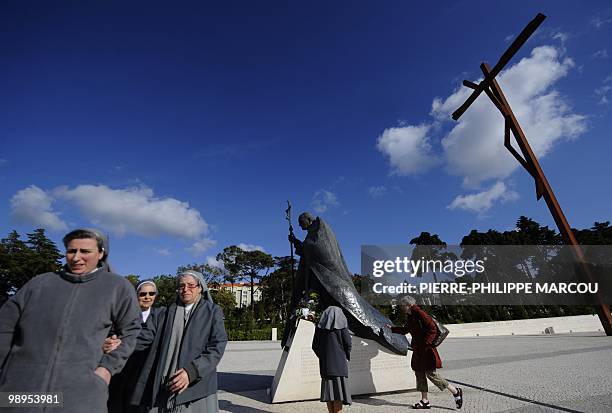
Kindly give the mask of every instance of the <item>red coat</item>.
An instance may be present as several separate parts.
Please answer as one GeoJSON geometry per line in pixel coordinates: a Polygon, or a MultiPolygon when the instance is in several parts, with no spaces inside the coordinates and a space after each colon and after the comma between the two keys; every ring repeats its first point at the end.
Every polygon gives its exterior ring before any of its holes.
{"type": "Polygon", "coordinates": [[[393,333],[405,334],[410,333],[412,338],[411,343],[412,351],[411,368],[416,371],[430,371],[442,367],[441,359],[436,349],[432,344],[437,332],[436,325],[429,315],[416,305],[411,306],[412,314],[408,316],[405,326],[401,327],[392,327],[393,333]]]}

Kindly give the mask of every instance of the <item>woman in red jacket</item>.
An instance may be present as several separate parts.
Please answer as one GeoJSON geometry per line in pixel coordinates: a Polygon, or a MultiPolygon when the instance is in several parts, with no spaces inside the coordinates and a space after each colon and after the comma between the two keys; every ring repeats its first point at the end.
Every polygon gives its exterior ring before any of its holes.
{"type": "Polygon", "coordinates": [[[441,359],[436,349],[432,344],[436,336],[437,330],[435,323],[430,316],[416,305],[414,299],[409,296],[405,296],[400,299],[400,305],[402,310],[407,316],[406,324],[402,327],[392,327],[393,333],[405,334],[410,333],[412,338],[411,343],[412,351],[411,368],[415,371],[417,386],[417,390],[421,392],[422,398],[418,403],[414,404],[414,409],[430,409],[431,407],[427,395],[428,391],[427,378],[441,390],[448,389],[454,397],[457,408],[461,408],[463,401],[462,388],[456,388],[440,375],[435,369],[442,367],[441,359]]]}

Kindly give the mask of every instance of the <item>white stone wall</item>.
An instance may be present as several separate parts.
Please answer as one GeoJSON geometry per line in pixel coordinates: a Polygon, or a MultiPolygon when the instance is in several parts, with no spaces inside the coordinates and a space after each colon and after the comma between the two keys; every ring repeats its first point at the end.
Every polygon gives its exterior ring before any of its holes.
{"type": "MultiPolygon", "coordinates": [[[[351,359],[349,363],[349,376],[348,381],[352,395],[381,393],[395,391],[402,391],[416,388],[416,378],[410,367],[410,355],[406,356],[395,354],[374,341],[352,336],[352,344],[351,359]]],[[[316,326],[311,322],[301,319],[289,350],[283,350],[270,392],[272,403],[318,399],[320,395],[321,381],[319,370],[318,360],[311,347],[316,326]]]]}
{"type": "Polygon", "coordinates": [[[578,316],[557,317],[533,319],[501,321],[458,324],[445,324],[450,332],[448,337],[463,337],[486,336],[511,335],[521,335],[544,334],[547,328],[552,327],[555,333],[597,332],[604,330],[597,315],[580,315],[578,316]]]}

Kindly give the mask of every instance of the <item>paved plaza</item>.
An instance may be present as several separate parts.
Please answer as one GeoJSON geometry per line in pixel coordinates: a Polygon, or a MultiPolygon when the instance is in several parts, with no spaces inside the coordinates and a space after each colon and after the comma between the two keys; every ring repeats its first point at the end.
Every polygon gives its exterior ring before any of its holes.
{"type": "MultiPolygon", "coordinates": [[[[599,333],[585,334],[492,337],[448,338],[439,349],[444,367],[440,372],[451,381],[464,389],[465,402],[463,412],[612,412],[612,338],[599,333]]],[[[327,412],[325,405],[318,401],[305,401],[270,405],[268,391],[282,352],[278,342],[230,342],[219,366],[219,395],[221,411],[237,413],[280,412],[305,413],[327,412]]],[[[420,394],[415,391],[354,397],[353,404],[344,412],[405,412],[411,410],[410,406],[419,400],[420,394]]],[[[431,412],[447,412],[456,410],[450,393],[440,391],[430,384],[431,412]]]]}

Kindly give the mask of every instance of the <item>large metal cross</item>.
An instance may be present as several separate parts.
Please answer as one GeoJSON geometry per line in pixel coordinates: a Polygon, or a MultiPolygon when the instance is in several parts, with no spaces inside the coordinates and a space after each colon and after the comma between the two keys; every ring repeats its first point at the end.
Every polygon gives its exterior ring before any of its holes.
{"type": "MultiPolygon", "coordinates": [[[[452,115],[453,120],[458,120],[483,91],[486,94],[505,119],[504,145],[517,160],[535,180],[537,201],[543,196],[559,230],[568,245],[575,246],[572,250],[577,260],[581,265],[583,275],[590,281],[594,281],[588,268],[584,255],[544,173],[525,136],[512,110],[495,78],[544,20],[546,16],[539,13],[521,32],[506,51],[502,55],[492,70],[487,63],[482,63],[480,67],[484,75],[484,79],[479,84],[464,80],[463,85],[472,89],[472,93],[463,104],[452,115]],[[513,147],[510,138],[511,133],[519,147],[521,154],[513,147]]],[[[597,312],[605,332],[608,336],[612,336],[612,318],[609,307],[598,294],[598,304],[597,312]]]]}

